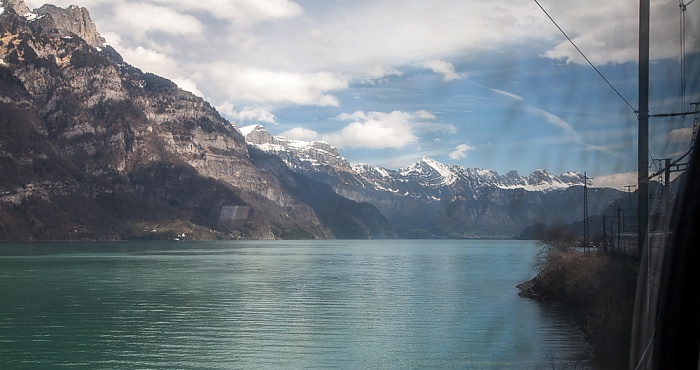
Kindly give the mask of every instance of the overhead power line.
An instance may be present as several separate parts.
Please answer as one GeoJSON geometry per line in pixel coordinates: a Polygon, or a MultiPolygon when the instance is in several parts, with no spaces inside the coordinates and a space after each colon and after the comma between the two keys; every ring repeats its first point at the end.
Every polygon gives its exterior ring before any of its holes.
{"type": "MultiPolygon", "coordinates": [[[[672,167],[678,165],[678,163],[690,154],[693,152],[692,148],[691,148],[684,154],[674,161],[670,163],[671,168],[672,167]]],[[[655,173],[651,175],[648,176],[648,179],[651,179],[659,175],[664,172],[664,170],[668,167],[664,167],[655,173]]]]}
{"type": "Polygon", "coordinates": [[[686,30],[685,13],[687,9],[687,6],[694,2],[696,0],[691,0],[687,3],[683,3],[683,0],[679,0],[680,18],[679,26],[680,44],[680,65],[681,83],[682,105],[683,107],[685,105],[686,83],[686,48],[685,44],[686,38],[686,30]]]}
{"type": "Polygon", "coordinates": [[[633,107],[624,97],[609,81],[598,69],[579,48],[574,42],[566,33],[549,14],[537,0],[533,0],[544,13],[559,30],[574,47],[579,53],[598,74],[608,85],[626,104],[636,114],[638,114],[638,110],[633,107]]]}

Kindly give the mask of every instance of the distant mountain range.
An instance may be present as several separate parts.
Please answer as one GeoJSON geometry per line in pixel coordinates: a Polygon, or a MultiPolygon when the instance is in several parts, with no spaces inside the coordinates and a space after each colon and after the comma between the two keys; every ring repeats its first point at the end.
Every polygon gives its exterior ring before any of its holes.
{"type": "MultiPolygon", "coordinates": [[[[304,142],[271,135],[262,125],[252,125],[239,128],[249,144],[279,157],[294,171],[329,185],[339,194],[353,200],[373,204],[386,216],[401,237],[418,238],[512,237],[534,223],[568,222],[581,221],[583,214],[583,196],[584,174],[569,172],[556,176],[542,169],[523,177],[513,170],[501,176],[495,171],[444,164],[427,157],[412,165],[395,170],[364,164],[353,166],[333,147],[323,142],[304,142]]],[[[614,200],[622,196],[618,190],[590,187],[589,192],[589,214],[595,214],[603,210],[614,200]]]]}
{"type": "MultiPolygon", "coordinates": [[[[235,128],[204,100],[180,89],[173,82],[130,66],[112,47],[105,45],[86,9],[73,6],[63,9],[49,4],[32,11],[20,0],[0,0],[0,240],[68,240],[281,238],[290,239],[343,238],[431,238],[512,237],[536,222],[580,222],[583,212],[582,175],[573,172],[555,176],[541,169],[527,176],[441,164],[429,158],[397,171],[368,165],[351,166],[334,147],[322,142],[301,142],[273,136],[261,126],[235,128]]],[[[590,213],[595,215],[621,194],[614,189],[590,189],[590,213]]]]}

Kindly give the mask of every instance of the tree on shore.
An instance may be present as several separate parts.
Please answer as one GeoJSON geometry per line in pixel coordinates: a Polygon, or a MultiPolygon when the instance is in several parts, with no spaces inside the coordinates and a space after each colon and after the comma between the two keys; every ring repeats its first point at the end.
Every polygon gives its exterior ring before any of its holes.
{"type": "Polygon", "coordinates": [[[541,234],[541,238],[536,242],[540,247],[540,251],[538,254],[537,270],[542,271],[544,267],[561,257],[562,255],[574,252],[577,245],[578,237],[573,233],[565,228],[565,226],[560,224],[551,225],[545,226],[541,234]]]}

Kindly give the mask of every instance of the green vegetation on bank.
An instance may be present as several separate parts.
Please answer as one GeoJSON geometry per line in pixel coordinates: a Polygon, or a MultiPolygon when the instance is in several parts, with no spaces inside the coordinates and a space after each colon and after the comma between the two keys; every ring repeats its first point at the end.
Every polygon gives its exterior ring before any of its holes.
{"type": "Polygon", "coordinates": [[[626,368],[628,364],[632,318],[634,310],[634,299],[638,270],[637,262],[626,256],[597,253],[596,251],[585,253],[578,250],[576,237],[559,227],[555,226],[547,229],[545,236],[540,242],[542,249],[538,266],[539,273],[531,280],[518,285],[522,296],[558,305],[571,315],[584,334],[593,351],[592,365],[596,368],[607,369],[615,369],[626,368]]]}

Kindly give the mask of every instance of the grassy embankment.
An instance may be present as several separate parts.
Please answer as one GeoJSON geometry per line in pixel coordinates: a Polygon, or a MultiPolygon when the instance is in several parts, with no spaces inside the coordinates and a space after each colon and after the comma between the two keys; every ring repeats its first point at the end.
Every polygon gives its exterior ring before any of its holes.
{"type": "Polygon", "coordinates": [[[538,276],[518,286],[521,296],[559,305],[572,316],[583,332],[593,351],[592,367],[604,369],[618,369],[627,368],[630,346],[631,323],[634,310],[634,299],[637,276],[637,267],[635,262],[626,256],[597,253],[582,253],[575,250],[572,238],[554,231],[549,233],[550,237],[540,241],[542,249],[538,276]]]}

